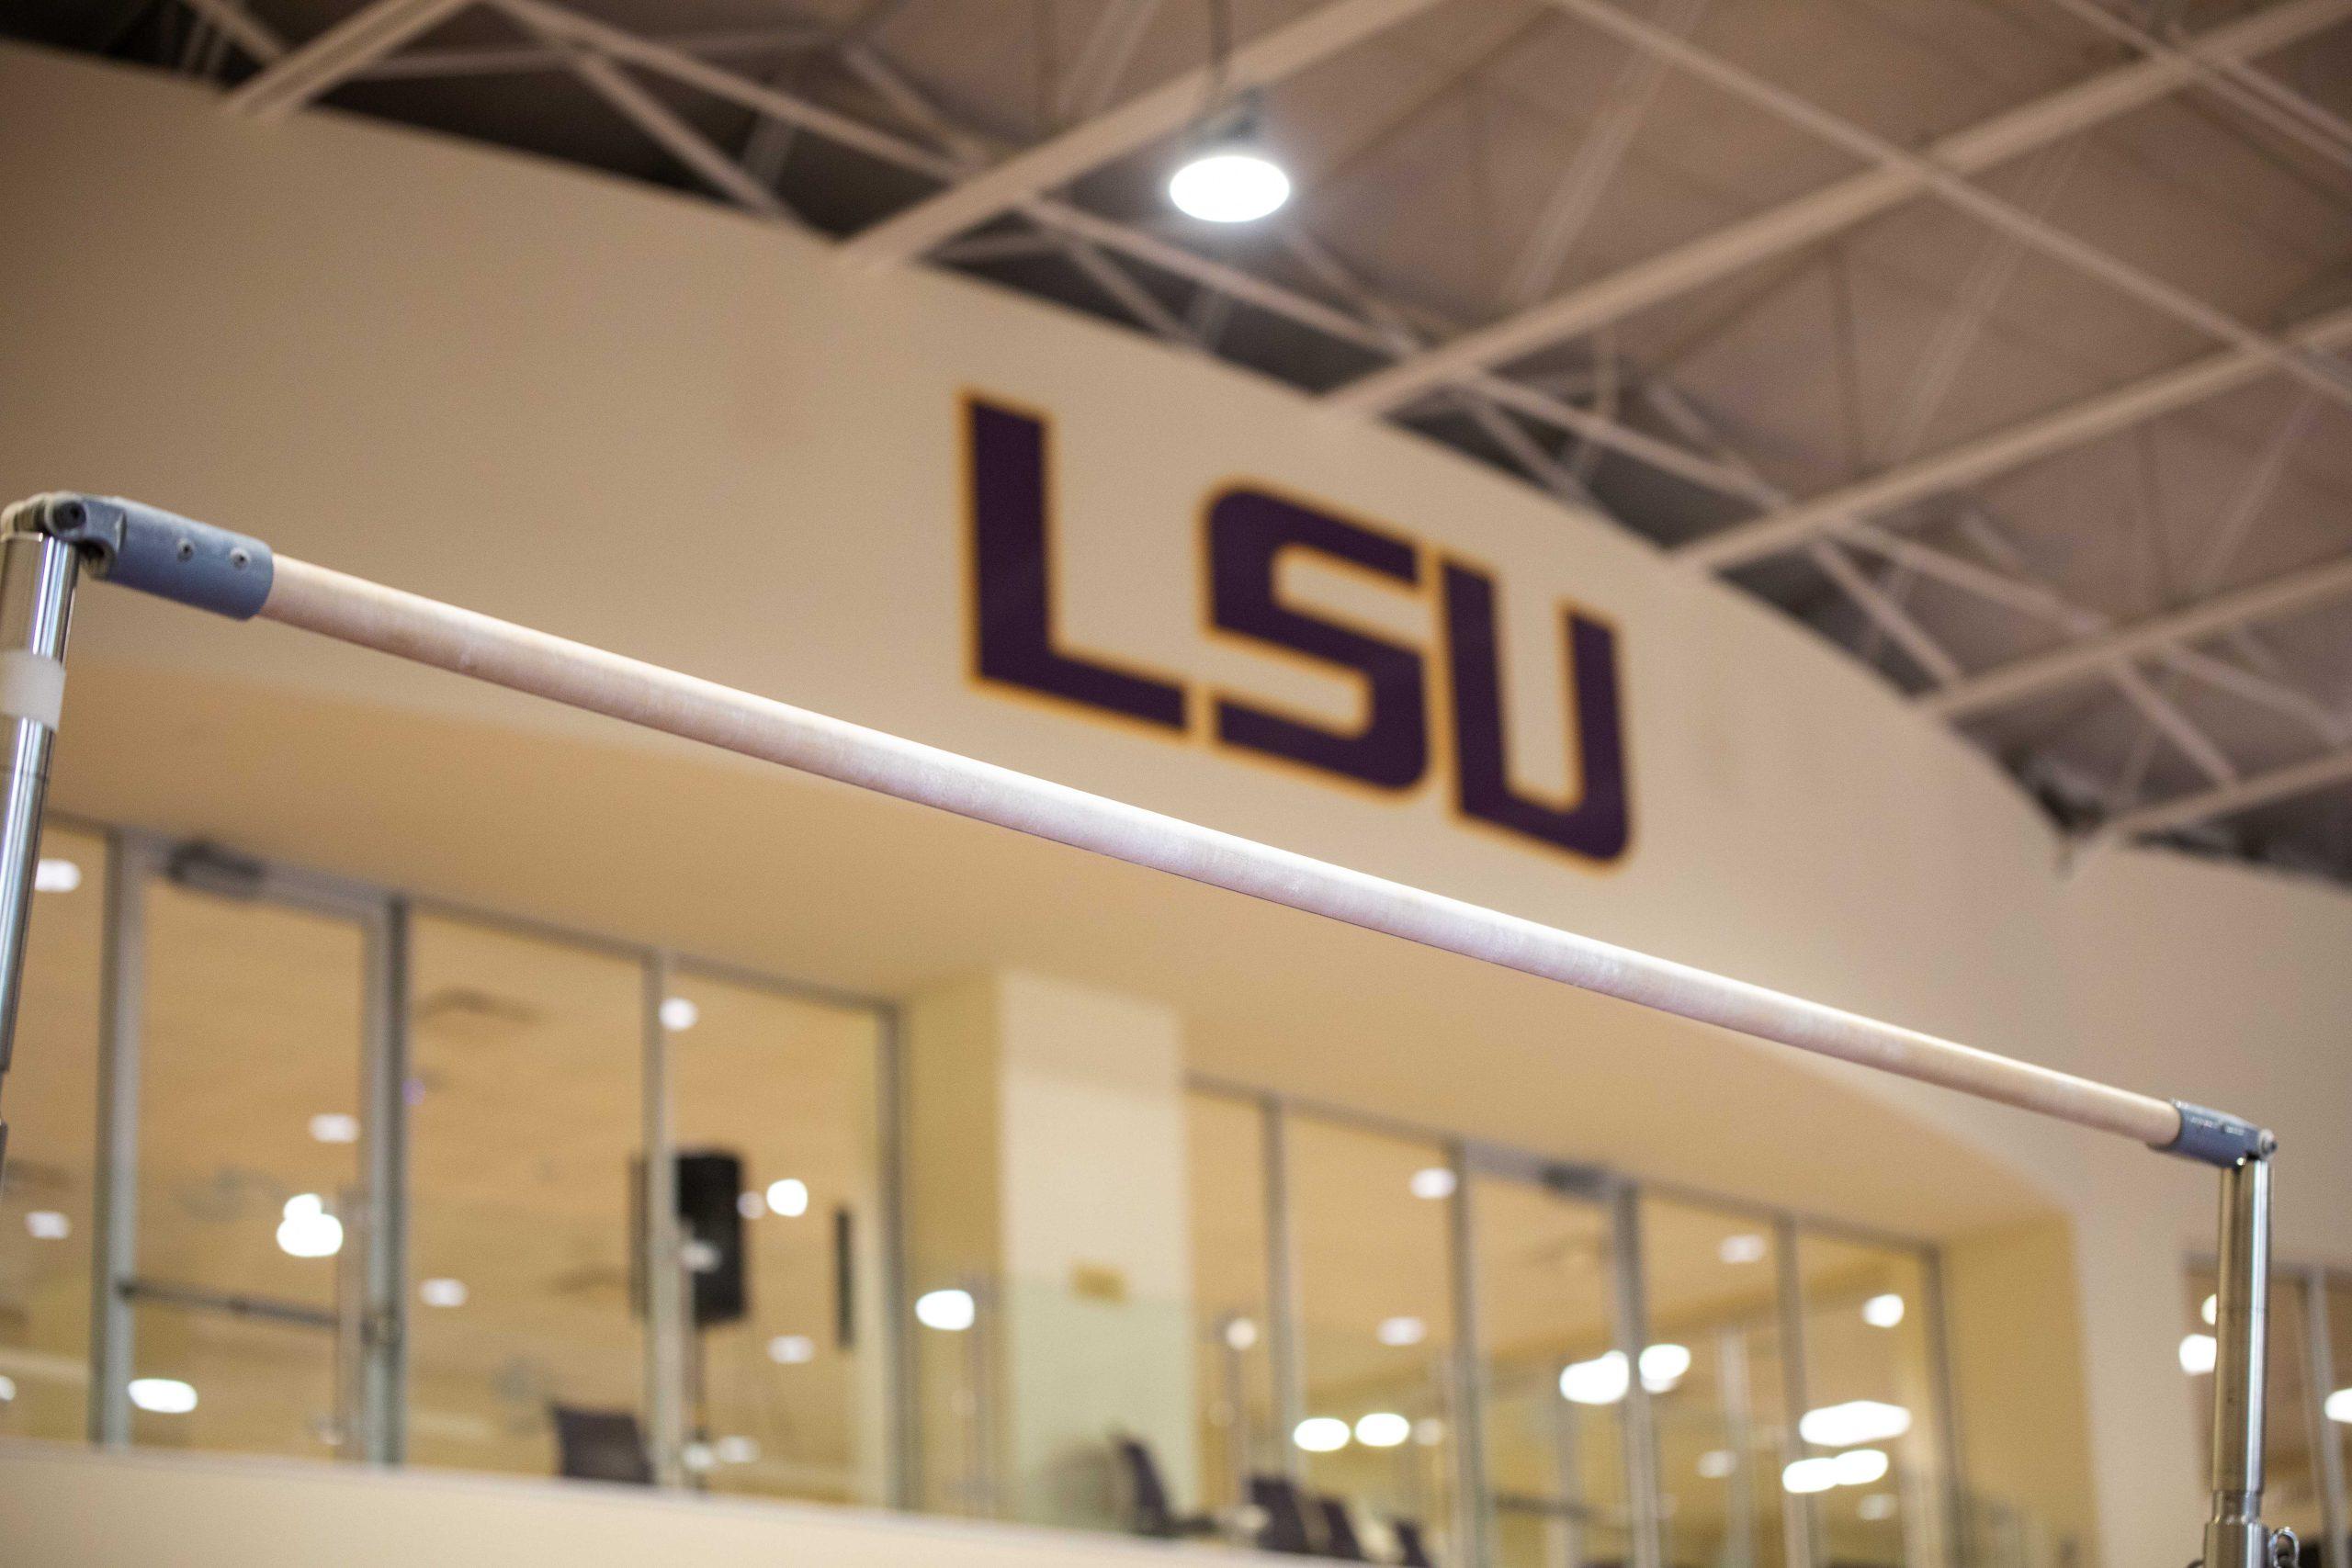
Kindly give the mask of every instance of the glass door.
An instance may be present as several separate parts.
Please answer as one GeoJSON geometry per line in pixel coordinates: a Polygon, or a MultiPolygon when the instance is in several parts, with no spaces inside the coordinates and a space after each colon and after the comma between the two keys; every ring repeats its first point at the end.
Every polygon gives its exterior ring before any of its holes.
{"type": "Polygon", "coordinates": [[[1687,1377],[1690,1360],[1682,1347],[1657,1346],[1629,1359],[1621,1327],[1618,1224],[1606,1177],[1476,1147],[1465,1159],[1477,1323],[1476,1360],[1483,1422],[1486,1561],[1496,1568],[1589,1568],[1638,1562],[1628,1437],[1634,1401],[1657,1398],[1687,1377]]]}
{"type": "Polygon", "coordinates": [[[106,1107],[110,1144],[131,1154],[131,1175],[117,1171],[109,1201],[110,1305],[99,1323],[107,1371],[98,1405],[100,1436],[145,1445],[309,1456],[392,1457],[397,1448],[398,1296],[378,1282],[397,1278],[397,1235],[369,1220],[399,1139],[398,1095],[370,1094],[392,1040],[382,999],[394,995],[393,915],[387,899],[275,872],[209,850],[137,842],[126,851],[112,986],[120,1032],[108,1044],[116,1066],[106,1107]]]}

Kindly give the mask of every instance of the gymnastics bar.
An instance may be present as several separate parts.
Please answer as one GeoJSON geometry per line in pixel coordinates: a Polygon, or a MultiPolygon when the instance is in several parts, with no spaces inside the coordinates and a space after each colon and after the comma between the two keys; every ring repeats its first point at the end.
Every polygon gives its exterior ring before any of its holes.
{"type": "Polygon", "coordinates": [[[120,498],[52,492],[0,513],[0,716],[9,720],[9,776],[0,794],[0,1073],[13,1039],[47,765],[62,705],[66,636],[77,571],[236,619],[264,618],[780,765],[1825,1056],[1830,1056],[2131,1139],[2222,1170],[2212,1501],[2203,1559],[2206,1568],[2282,1568],[2292,1563],[2292,1535],[2261,1524],[2272,1134],[2244,1119],[2182,1101],[2156,1099],[1880,1021],[1238,837],[287,558],[258,540],[120,498]]]}

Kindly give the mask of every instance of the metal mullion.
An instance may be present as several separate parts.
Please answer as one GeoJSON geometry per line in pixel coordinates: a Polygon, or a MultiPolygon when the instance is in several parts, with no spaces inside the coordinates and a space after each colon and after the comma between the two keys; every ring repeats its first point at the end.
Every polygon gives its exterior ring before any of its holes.
{"type": "Polygon", "coordinates": [[[684,1280],[676,1211],[675,1153],[669,1086],[667,1032],[659,1016],[669,987],[669,955],[656,952],[644,953],[641,964],[641,1186],[640,1268],[645,1289],[643,1403],[649,1454],[656,1483],[668,1488],[684,1485],[685,1433],[684,1280]]]}
{"type": "MultiPolygon", "coordinates": [[[[1807,1456],[1808,1447],[1799,1428],[1807,1400],[1802,1275],[1798,1258],[1799,1232],[1795,1222],[1783,1213],[1774,1220],[1774,1250],[1780,1323],[1781,1382],[1785,1417],[1782,1461],[1785,1466],[1807,1456]]],[[[1815,1506],[1811,1495],[1788,1492],[1783,1486],[1782,1511],[1785,1558],[1789,1568],[1820,1568],[1815,1506]]]]}
{"type": "Polygon", "coordinates": [[[1615,1342],[1625,1361],[1627,1380],[1623,1427],[1634,1568],[1660,1568],[1665,1560],[1655,1407],[1641,1373],[1641,1359],[1648,1345],[1646,1283],[1644,1278],[1638,1186],[1629,1181],[1612,1179],[1609,1190],[1615,1342]]]}
{"type": "Polygon", "coordinates": [[[1279,1467],[1283,1474],[1296,1478],[1301,1464],[1294,1436],[1305,1415],[1306,1397],[1299,1291],[1290,1199],[1286,1110],[1282,1100],[1269,1095],[1259,1100],[1261,1125],[1269,1358],[1272,1380],[1273,1413],[1279,1467]]]}
{"type": "Polygon", "coordinates": [[[144,887],[155,858],[150,840],[119,830],[109,835],[105,886],[93,1210],[92,1303],[87,1427],[90,1441],[103,1447],[127,1447],[130,1438],[130,1383],[134,1364],[135,1317],[127,1289],[136,1271],[140,1066],[144,983],[144,887]]]}
{"type": "Polygon", "coordinates": [[[407,908],[398,900],[382,898],[365,925],[366,951],[363,1049],[361,1183],[366,1211],[361,1336],[360,1457],[376,1463],[397,1464],[405,1458],[407,1340],[407,1262],[410,1208],[407,1086],[412,1060],[409,1018],[409,931],[407,908]]]}
{"type": "Polygon", "coordinates": [[[2308,1416],[2316,1439],[2326,1546],[2321,1561],[2340,1563],[2344,1551],[2352,1546],[2352,1516],[2348,1517],[2342,1440],[2325,1412],[2325,1399],[2337,1383],[2331,1332],[2327,1273],[2314,1269],[2305,1275],[2308,1357],[2308,1416]]]}
{"type": "Polygon", "coordinates": [[[1453,1355],[1452,1412],[1456,1468],[1453,1559],[1472,1568],[1489,1568],[1493,1554],[1490,1489],[1486,1470],[1485,1379],[1480,1330],[1476,1247],[1472,1180],[1476,1169],[1472,1146],[1463,1140],[1447,1144],[1447,1162],[1454,1181],[1447,1203],[1453,1355]]]}
{"type": "Polygon", "coordinates": [[[922,1496],[922,1443],[918,1398],[919,1376],[909,1285],[911,1275],[907,1219],[907,1088],[902,1019],[897,1007],[877,1008],[877,1119],[880,1149],[879,1200],[883,1234],[878,1253],[884,1276],[879,1284],[883,1344],[888,1370],[886,1388],[885,1497],[889,1507],[910,1511],[919,1508],[922,1496]]]}
{"type": "Polygon", "coordinates": [[[1937,1476],[1937,1501],[1942,1538],[1939,1562],[1955,1563],[1961,1559],[1964,1514],[1965,1470],[1951,1368],[1949,1318],[1947,1314],[1942,1250],[1939,1246],[1921,1248],[1924,1322],[1930,1362],[1930,1385],[1938,1404],[1937,1430],[1942,1450],[1937,1476]]]}

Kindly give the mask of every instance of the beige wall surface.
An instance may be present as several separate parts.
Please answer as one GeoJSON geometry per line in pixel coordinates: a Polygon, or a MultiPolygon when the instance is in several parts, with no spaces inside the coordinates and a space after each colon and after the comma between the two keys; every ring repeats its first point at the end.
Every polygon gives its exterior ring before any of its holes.
{"type": "MultiPolygon", "coordinates": [[[[264,536],[289,553],[1378,873],[2035,1059],[2275,1118],[2286,1132],[2284,1249],[2352,1262],[2352,1214],[2310,1198],[2352,1177],[2339,1033],[2352,901],[2254,874],[2110,852],[2067,874],[2045,824],[1992,765],[1834,650],[1720,583],[1679,570],[1631,536],[1396,431],[1341,417],[1226,368],[936,273],[850,268],[816,243],[640,187],[323,114],[267,127],[231,119],[189,85],[16,49],[0,51],[0,203],[19,239],[0,254],[0,489],[77,486],[130,494],[264,536]],[[1633,763],[1634,847],[1608,871],[1454,820],[1441,776],[1393,800],[976,685],[967,678],[959,399],[974,389],[1053,415],[1060,630],[1076,646],[1340,718],[1348,687],[1206,635],[1199,625],[1198,513],[1215,486],[1246,477],[1490,565],[1503,582],[1514,757],[1533,787],[1561,783],[1566,746],[1553,605],[1572,599],[1620,629],[1633,763]]],[[[94,590],[78,624],[57,795],[65,807],[898,996],[989,968],[1028,967],[1173,1007],[1195,1068],[1950,1239],[2069,1213],[2103,1541],[2110,1561],[2177,1559],[2190,1428],[2163,1314],[2210,1188],[2199,1172],[1989,1110],[772,773],[332,647],[94,590]]],[[[1429,645],[1428,604],[1305,570],[1284,591],[1429,645]]]]}
{"type": "Polygon", "coordinates": [[[469,1477],[445,1472],[141,1453],[112,1455],[33,1443],[0,1442],[0,1539],[9,1563],[58,1568],[639,1568],[648,1563],[693,1563],[697,1568],[771,1568],[782,1562],[831,1568],[899,1568],[915,1562],[944,1568],[1105,1568],[1262,1563],[1257,1554],[998,1526],[978,1527],[836,1508],[666,1495],[608,1485],[469,1477]]]}

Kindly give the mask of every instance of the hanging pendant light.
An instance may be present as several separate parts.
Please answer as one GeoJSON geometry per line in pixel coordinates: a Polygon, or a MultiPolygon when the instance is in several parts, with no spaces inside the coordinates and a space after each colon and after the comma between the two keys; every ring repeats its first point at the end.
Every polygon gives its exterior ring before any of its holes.
{"type": "Polygon", "coordinates": [[[1264,218],[1285,205],[1293,186],[1284,169],[1268,154],[1255,133],[1254,114],[1243,109],[1215,132],[1202,136],[1169,181],[1168,196],[1175,207],[1189,217],[1209,222],[1243,223],[1264,218]]]}
{"type": "Polygon", "coordinates": [[[1250,222],[1267,216],[1286,204],[1293,187],[1288,175],[1265,148],[1258,133],[1258,100],[1247,94],[1225,105],[1225,84],[1229,59],[1229,23],[1225,0],[1210,0],[1209,99],[1191,138],[1188,153],[1168,180],[1168,197],[1176,209],[1195,220],[1226,224],[1250,222]]]}

